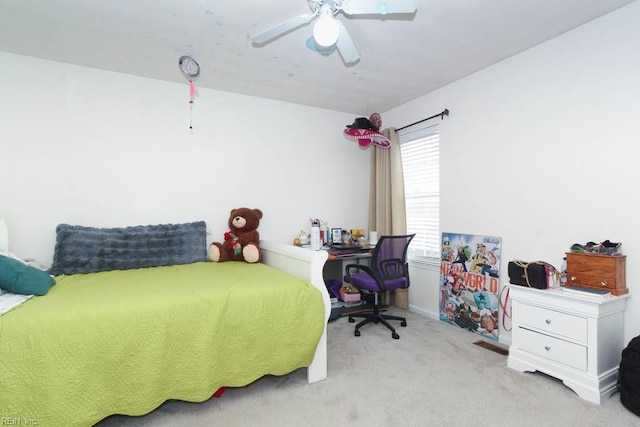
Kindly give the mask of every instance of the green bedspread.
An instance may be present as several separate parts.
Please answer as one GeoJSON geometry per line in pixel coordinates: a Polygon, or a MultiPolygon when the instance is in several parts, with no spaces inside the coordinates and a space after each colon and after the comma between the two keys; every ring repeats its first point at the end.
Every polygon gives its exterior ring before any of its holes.
{"type": "Polygon", "coordinates": [[[149,412],[169,398],[196,402],[207,400],[221,386],[243,386],[267,374],[282,375],[310,364],[324,327],[324,310],[321,293],[309,283],[265,265],[236,262],[202,263],[121,271],[112,271],[56,277],[57,283],[45,296],[32,298],[21,306],[0,317],[0,417],[20,419],[23,424],[31,420],[39,426],[89,426],[111,414],[141,415],[149,412]]]}

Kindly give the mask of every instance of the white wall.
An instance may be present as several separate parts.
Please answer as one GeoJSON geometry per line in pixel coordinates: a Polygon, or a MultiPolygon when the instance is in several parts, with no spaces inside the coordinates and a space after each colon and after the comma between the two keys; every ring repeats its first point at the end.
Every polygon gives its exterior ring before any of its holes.
{"type": "Polygon", "coordinates": [[[193,107],[193,134],[189,133],[188,86],[70,65],[0,52],[0,216],[4,217],[9,228],[11,251],[22,257],[33,257],[48,265],[52,260],[56,224],[66,223],[105,227],[206,220],[210,231],[210,240],[222,241],[230,209],[243,206],[263,209],[264,217],[259,229],[262,238],[290,242],[301,229],[309,229],[309,217],[329,219],[331,225],[349,228],[362,228],[368,225],[368,171],[370,154],[342,136],[342,130],[357,116],[200,88],[193,107]]]}
{"type": "MultiPolygon", "coordinates": [[[[637,47],[640,36],[640,3],[636,2],[543,44],[383,114],[386,125],[398,127],[449,109],[450,116],[441,121],[441,231],[502,236],[501,279],[508,282],[507,263],[511,259],[545,260],[559,267],[564,253],[573,243],[600,242],[606,239],[622,241],[627,258],[627,285],[631,294],[625,315],[625,336],[628,340],[640,333],[640,231],[637,224],[640,207],[637,151],[640,140],[640,55],[637,47]]],[[[438,272],[414,268],[409,299],[413,309],[438,316],[438,272]]],[[[501,342],[511,337],[501,332],[501,342]]]]}

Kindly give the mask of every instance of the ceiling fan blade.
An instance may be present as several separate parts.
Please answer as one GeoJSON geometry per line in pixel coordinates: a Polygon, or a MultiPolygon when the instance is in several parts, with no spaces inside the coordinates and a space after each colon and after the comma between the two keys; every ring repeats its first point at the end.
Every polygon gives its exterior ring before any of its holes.
{"type": "Polygon", "coordinates": [[[339,25],[340,31],[338,39],[336,45],[336,47],[342,58],[345,64],[350,64],[355,62],[359,60],[360,56],[359,52],[352,39],[345,27],[341,21],[337,21],[339,25]]]}
{"type": "Polygon", "coordinates": [[[379,14],[383,15],[401,13],[411,13],[415,12],[417,7],[416,0],[350,0],[344,0],[342,3],[342,11],[348,15],[365,14],[379,14]]]}
{"type": "Polygon", "coordinates": [[[252,43],[257,44],[264,44],[292,30],[308,23],[317,16],[317,13],[313,14],[303,14],[290,19],[263,32],[257,34],[251,37],[252,43]]]}

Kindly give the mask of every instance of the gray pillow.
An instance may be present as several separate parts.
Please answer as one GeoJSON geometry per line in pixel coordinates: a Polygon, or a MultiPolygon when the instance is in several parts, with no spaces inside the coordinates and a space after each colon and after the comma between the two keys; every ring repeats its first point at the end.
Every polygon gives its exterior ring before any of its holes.
{"type": "Polygon", "coordinates": [[[97,228],[64,224],[58,225],[56,229],[56,242],[52,267],[48,270],[52,275],[87,273],[112,270],[118,270],[193,263],[207,260],[206,235],[206,225],[204,221],[190,223],[137,226],[118,228],[97,228]]]}

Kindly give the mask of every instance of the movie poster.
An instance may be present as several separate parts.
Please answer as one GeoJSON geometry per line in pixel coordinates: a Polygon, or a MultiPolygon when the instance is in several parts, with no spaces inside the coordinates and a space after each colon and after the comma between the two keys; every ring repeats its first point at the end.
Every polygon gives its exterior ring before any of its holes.
{"type": "Polygon", "coordinates": [[[501,238],[495,237],[449,233],[442,233],[442,244],[440,274],[440,320],[455,326],[465,329],[489,339],[498,341],[499,285],[501,238]]]}

